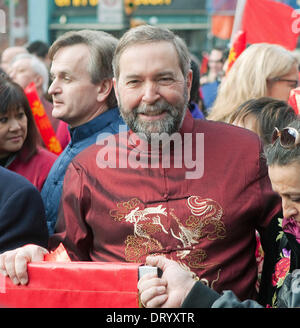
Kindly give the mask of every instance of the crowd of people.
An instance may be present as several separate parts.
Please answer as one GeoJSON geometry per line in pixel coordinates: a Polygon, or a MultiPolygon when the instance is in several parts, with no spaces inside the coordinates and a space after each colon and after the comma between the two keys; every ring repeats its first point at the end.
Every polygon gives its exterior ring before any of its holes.
{"type": "Polygon", "coordinates": [[[151,274],[143,276],[138,283],[141,303],[146,307],[296,307],[300,305],[300,298],[293,287],[298,280],[296,272],[300,267],[300,177],[300,122],[295,110],[288,105],[289,92],[299,84],[298,62],[293,53],[275,44],[253,44],[242,53],[225,77],[223,70],[227,55],[220,49],[213,49],[209,59],[209,75],[200,77],[198,64],[193,61],[184,40],[166,28],[142,25],[129,30],[118,40],[106,32],[87,30],[65,32],[46,50],[38,43],[26,48],[19,47],[9,48],[2,52],[0,89],[0,273],[11,278],[15,285],[28,283],[27,262],[42,261],[45,255],[62,243],[73,261],[138,262],[160,267],[163,277],[151,274]],[[33,82],[64,150],[58,157],[46,149],[39,134],[24,90],[33,82]],[[258,245],[262,250],[262,258],[257,262],[258,245]]]}

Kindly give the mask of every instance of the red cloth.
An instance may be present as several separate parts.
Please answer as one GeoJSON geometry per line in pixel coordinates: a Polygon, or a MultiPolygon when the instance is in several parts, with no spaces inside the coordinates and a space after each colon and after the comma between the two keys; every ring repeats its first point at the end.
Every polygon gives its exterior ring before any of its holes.
{"type": "Polygon", "coordinates": [[[51,152],[43,148],[38,147],[38,151],[27,163],[22,160],[24,153],[19,154],[11,164],[6,168],[17,173],[23,176],[29,180],[40,192],[52,166],[58,156],[51,152]]]}
{"type": "Polygon", "coordinates": [[[41,97],[41,101],[45,110],[46,114],[49,119],[54,130],[56,133],[59,124],[60,122],[60,120],[55,118],[52,116],[53,104],[46,99],[45,97],[41,97]]]}
{"type": "Polygon", "coordinates": [[[233,43],[230,50],[228,58],[228,64],[226,72],[226,74],[228,73],[232,66],[239,56],[246,48],[246,33],[243,31],[238,31],[234,38],[233,43]]]}
{"type": "Polygon", "coordinates": [[[47,115],[43,105],[40,99],[35,86],[34,82],[31,82],[24,90],[27,98],[37,127],[39,131],[43,141],[47,149],[54,153],[58,155],[62,152],[62,148],[55,134],[55,132],[47,115]]]}
{"type": "Polygon", "coordinates": [[[66,122],[62,121],[60,121],[56,132],[57,139],[58,139],[60,143],[63,150],[64,150],[70,141],[71,139],[70,133],[68,129],[68,125],[66,122]]]}
{"type": "Polygon", "coordinates": [[[242,25],[242,29],[246,32],[247,42],[251,44],[264,42],[269,43],[278,44],[283,46],[290,50],[294,50],[297,45],[298,35],[298,31],[292,31],[295,18],[291,16],[295,9],[285,4],[270,0],[247,0],[244,11],[242,25]]]}
{"type": "MultiPolygon", "coordinates": [[[[257,274],[255,255],[255,228],[267,225],[281,207],[280,198],[272,191],[264,160],[260,157],[261,145],[258,137],[249,131],[225,124],[210,121],[196,120],[187,112],[181,131],[188,140],[193,142],[185,147],[185,151],[191,150],[196,155],[196,148],[205,151],[197,161],[204,160],[204,171],[201,179],[186,179],[186,172],[195,169],[177,168],[172,165],[174,157],[172,151],[171,168],[163,168],[160,161],[158,168],[100,168],[101,149],[105,153],[110,149],[117,152],[118,159],[128,155],[134,156],[134,148],[139,149],[131,145],[126,132],[105,139],[105,146],[94,145],[81,152],[70,164],[65,177],[59,217],[56,228],[57,233],[50,237],[50,248],[55,248],[62,241],[72,260],[100,261],[109,262],[122,261],[143,263],[147,254],[162,254],[181,263],[195,273],[211,287],[220,292],[227,289],[232,290],[242,299],[254,297],[257,274]],[[204,145],[195,142],[196,133],[204,133],[204,145]]],[[[148,151],[142,151],[140,160],[149,160],[148,151]]],[[[129,132],[130,137],[136,136],[129,132]]]]}
{"type": "Polygon", "coordinates": [[[297,115],[299,114],[300,104],[300,87],[299,87],[292,90],[291,90],[288,102],[289,104],[294,110],[297,115]]]}
{"type": "Polygon", "coordinates": [[[218,38],[226,40],[230,38],[232,31],[234,20],[234,16],[222,15],[213,15],[211,21],[212,28],[211,29],[211,33],[218,38]]]}
{"type": "Polygon", "coordinates": [[[138,292],[137,288],[139,264],[111,263],[69,262],[36,262],[28,264],[29,285],[23,286],[17,286],[12,283],[10,279],[0,274],[0,307],[37,308],[138,308],[138,292]]]}

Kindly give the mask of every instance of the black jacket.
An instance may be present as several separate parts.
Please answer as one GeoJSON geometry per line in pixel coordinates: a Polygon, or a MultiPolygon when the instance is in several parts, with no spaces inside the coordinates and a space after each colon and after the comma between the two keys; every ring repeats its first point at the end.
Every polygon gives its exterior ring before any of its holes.
{"type": "Polygon", "coordinates": [[[45,218],[44,206],[40,195],[37,189],[25,178],[9,170],[0,167],[0,253],[31,243],[46,247],[48,243],[48,233],[45,218]]]}

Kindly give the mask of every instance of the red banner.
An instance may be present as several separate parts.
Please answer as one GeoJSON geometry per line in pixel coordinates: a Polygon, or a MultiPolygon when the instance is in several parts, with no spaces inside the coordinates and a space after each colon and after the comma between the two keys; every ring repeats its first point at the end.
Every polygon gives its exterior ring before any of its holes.
{"type": "Polygon", "coordinates": [[[234,38],[233,43],[230,50],[228,58],[228,64],[226,72],[226,74],[228,73],[232,66],[239,56],[246,48],[246,35],[244,31],[238,31],[234,38]]]}
{"type": "Polygon", "coordinates": [[[48,150],[58,155],[62,152],[62,148],[59,141],[56,136],[54,130],[42,104],[39,97],[34,83],[32,82],[24,90],[26,95],[34,117],[35,121],[44,143],[48,150]]]}
{"type": "Polygon", "coordinates": [[[297,88],[292,90],[291,90],[288,103],[294,110],[297,115],[300,113],[299,108],[300,110],[300,87],[297,88]]]}
{"type": "Polygon", "coordinates": [[[29,308],[135,308],[139,307],[137,286],[138,280],[138,268],[141,264],[133,263],[79,262],[43,262],[28,263],[29,284],[25,286],[17,286],[12,283],[10,279],[0,274],[0,307],[6,307],[29,308]]]}

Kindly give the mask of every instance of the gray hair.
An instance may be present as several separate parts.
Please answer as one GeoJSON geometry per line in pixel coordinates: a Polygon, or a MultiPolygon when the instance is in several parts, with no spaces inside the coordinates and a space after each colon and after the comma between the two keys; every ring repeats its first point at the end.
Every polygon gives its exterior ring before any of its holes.
{"type": "MultiPolygon", "coordinates": [[[[88,46],[90,54],[88,70],[93,84],[97,84],[106,79],[112,79],[113,77],[112,60],[114,52],[118,42],[116,38],[106,32],[91,30],[82,30],[80,31],[70,31],[65,33],[56,40],[49,49],[49,57],[52,61],[56,52],[61,48],[78,44],[84,44],[88,46]]],[[[108,108],[115,107],[117,103],[113,88],[107,99],[108,108]]]]}
{"type": "MultiPolygon", "coordinates": [[[[284,166],[294,162],[300,161],[300,144],[299,144],[293,148],[288,149],[281,146],[279,138],[274,142],[274,144],[267,145],[264,149],[264,151],[268,166],[275,165],[284,166]]],[[[295,128],[300,134],[300,118],[298,118],[292,122],[287,126],[295,128]]]]}
{"type": "Polygon", "coordinates": [[[114,75],[117,80],[120,74],[119,69],[119,64],[120,58],[123,52],[128,48],[137,44],[144,44],[153,42],[166,41],[171,43],[175,48],[178,55],[181,70],[185,79],[187,76],[190,69],[190,55],[187,47],[183,39],[176,35],[171,31],[169,29],[160,27],[156,27],[149,25],[142,25],[131,29],[124,34],[121,38],[115,52],[113,60],[113,65],[114,75]]]}
{"type": "Polygon", "coordinates": [[[27,53],[22,53],[17,55],[13,58],[12,63],[13,64],[18,61],[24,59],[29,59],[30,61],[30,65],[32,70],[40,76],[42,77],[43,81],[42,87],[43,89],[43,93],[47,93],[49,82],[49,74],[48,70],[46,66],[37,56],[27,53]]]}

